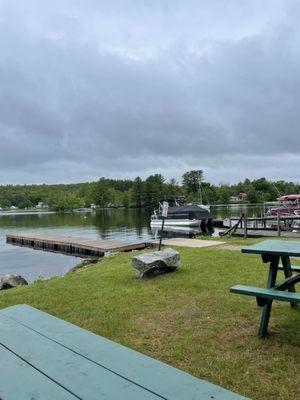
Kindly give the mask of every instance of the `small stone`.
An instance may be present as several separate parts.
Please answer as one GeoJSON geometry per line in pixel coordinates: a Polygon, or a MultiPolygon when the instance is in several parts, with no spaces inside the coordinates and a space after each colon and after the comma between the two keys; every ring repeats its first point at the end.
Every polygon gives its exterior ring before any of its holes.
{"type": "Polygon", "coordinates": [[[77,272],[77,271],[87,267],[91,266],[91,265],[101,261],[101,259],[93,258],[88,258],[84,259],[78,263],[67,272],[77,272]]]}
{"type": "Polygon", "coordinates": [[[28,285],[28,283],[23,277],[19,275],[8,274],[3,276],[0,279],[0,290],[8,289],[16,286],[23,285],[28,285]]]}
{"type": "Polygon", "coordinates": [[[132,262],[133,266],[136,270],[136,277],[141,278],[148,277],[152,275],[156,272],[162,273],[175,271],[180,264],[180,254],[176,250],[172,249],[165,249],[165,250],[148,253],[141,254],[132,258],[132,262]]]}
{"type": "Polygon", "coordinates": [[[87,266],[91,264],[97,263],[100,260],[96,258],[86,258],[82,260],[81,263],[82,265],[87,266]]]}

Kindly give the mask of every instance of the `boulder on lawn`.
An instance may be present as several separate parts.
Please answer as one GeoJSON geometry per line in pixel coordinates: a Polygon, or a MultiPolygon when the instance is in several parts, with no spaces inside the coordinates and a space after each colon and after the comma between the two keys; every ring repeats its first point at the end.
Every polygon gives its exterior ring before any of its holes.
{"type": "Polygon", "coordinates": [[[19,275],[8,274],[3,276],[0,279],[0,290],[8,289],[16,286],[23,285],[28,285],[28,283],[23,277],[19,275]]]}
{"type": "Polygon", "coordinates": [[[162,273],[167,272],[171,272],[177,269],[180,264],[180,254],[176,250],[170,249],[165,249],[165,250],[148,253],[141,254],[133,257],[132,260],[133,267],[136,269],[136,276],[139,278],[149,277],[150,276],[157,272],[162,273]]]}

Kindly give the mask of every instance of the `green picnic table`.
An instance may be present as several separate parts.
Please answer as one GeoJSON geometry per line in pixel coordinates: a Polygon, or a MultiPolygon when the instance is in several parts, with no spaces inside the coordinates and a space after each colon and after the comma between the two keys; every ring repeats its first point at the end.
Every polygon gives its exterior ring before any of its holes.
{"type": "Polygon", "coordinates": [[[290,302],[292,309],[298,303],[300,303],[300,294],[295,293],[295,284],[300,282],[300,267],[291,265],[290,257],[300,257],[300,242],[283,240],[266,240],[257,244],[243,248],[242,253],[260,254],[263,262],[269,264],[269,270],[266,288],[241,285],[235,285],[229,290],[234,293],[251,296],[255,296],[257,300],[257,305],[263,308],[258,334],[258,337],[265,338],[268,332],[268,326],[273,300],[290,302]],[[278,270],[284,271],[285,279],[276,284],[278,270]],[[282,264],[279,263],[281,259],[282,264]]]}
{"type": "Polygon", "coordinates": [[[241,400],[246,398],[208,382],[197,378],[149,357],[38,310],[26,305],[17,305],[0,310],[0,400],[72,400],[76,399],[87,400],[207,400],[241,400]]]}

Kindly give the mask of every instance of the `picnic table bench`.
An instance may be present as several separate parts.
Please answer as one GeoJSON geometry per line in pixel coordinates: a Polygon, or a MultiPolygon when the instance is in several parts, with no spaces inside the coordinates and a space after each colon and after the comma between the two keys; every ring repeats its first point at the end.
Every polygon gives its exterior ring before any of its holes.
{"type": "Polygon", "coordinates": [[[1,400],[148,400],[241,400],[246,398],[205,381],[199,379],[161,362],[59,319],[48,314],[26,305],[17,305],[0,310],[0,396],[1,400]]]}
{"type": "Polygon", "coordinates": [[[266,288],[254,287],[255,286],[236,285],[230,288],[230,292],[245,295],[257,297],[257,305],[263,308],[258,334],[258,337],[265,338],[268,332],[268,326],[273,300],[277,300],[281,301],[290,302],[292,308],[300,303],[300,294],[295,292],[295,284],[300,282],[300,267],[291,265],[290,257],[300,257],[300,242],[281,240],[267,240],[260,243],[242,249],[242,253],[260,254],[262,258],[263,263],[269,263],[269,270],[266,288]],[[277,274],[281,269],[284,273],[285,279],[276,285],[277,274]],[[283,264],[278,264],[281,258],[283,264]]]}

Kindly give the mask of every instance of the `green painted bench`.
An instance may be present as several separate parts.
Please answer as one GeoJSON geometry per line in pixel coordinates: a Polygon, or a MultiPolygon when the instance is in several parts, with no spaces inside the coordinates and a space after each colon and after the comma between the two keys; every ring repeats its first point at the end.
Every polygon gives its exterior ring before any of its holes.
{"type": "Polygon", "coordinates": [[[269,271],[265,289],[251,286],[238,285],[231,287],[230,292],[250,296],[255,296],[257,301],[257,305],[263,308],[258,334],[259,338],[266,338],[268,331],[268,327],[272,306],[273,300],[290,302],[292,309],[300,302],[300,295],[296,293],[295,285],[300,282],[300,267],[291,265],[290,257],[300,257],[300,242],[283,240],[266,240],[254,245],[242,248],[242,253],[255,254],[260,255],[264,264],[269,264],[269,271]],[[284,273],[285,279],[277,284],[277,274],[281,269],[284,273]],[[278,264],[281,259],[282,264],[278,264]]]}
{"type": "Polygon", "coordinates": [[[199,379],[177,369],[57,318],[26,305],[17,305],[0,310],[0,400],[7,400],[162,400],[241,400],[246,398],[205,381],[199,379]]]}
{"type": "MultiPolygon", "coordinates": [[[[292,272],[295,272],[300,273],[300,266],[296,266],[292,265],[290,267],[292,272]]],[[[278,265],[278,270],[284,271],[284,266],[281,264],[278,265]]]]}
{"type": "Polygon", "coordinates": [[[253,296],[259,298],[263,298],[271,300],[288,301],[286,302],[300,303],[300,294],[292,292],[287,292],[274,289],[263,288],[250,286],[240,285],[236,285],[230,288],[230,292],[244,295],[253,296]]]}

